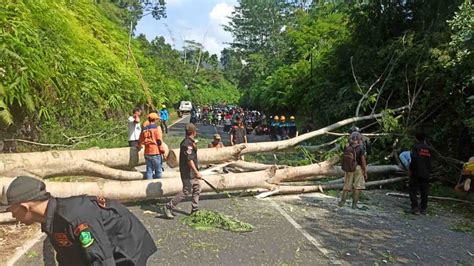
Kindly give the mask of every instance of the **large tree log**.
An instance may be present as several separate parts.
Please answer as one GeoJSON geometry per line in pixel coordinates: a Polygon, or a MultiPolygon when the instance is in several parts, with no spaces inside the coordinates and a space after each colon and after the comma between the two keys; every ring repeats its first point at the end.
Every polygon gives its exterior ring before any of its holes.
{"type": "MultiPolygon", "coordinates": [[[[343,120],[315,131],[307,133],[291,139],[283,141],[266,142],[242,144],[218,149],[213,148],[201,149],[198,152],[199,161],[204,164],[210,164],[236,160],[242,155],[281,150],[294,146],[299,143],[317,136],[323,135],[339,127],[360,121],[379,118],[382,116],[382,113],[360,117],[355,117],[343,120]]],[[[170,167],[177,167],[179,164],[179,149],[170,150],[167,162],[170,167]]],[[[392,110],[395,112],[399,112],[409,108],[407,106],[392,110]]]]}
{"type": "MultiPolygon", "coordinates": [[[[181,178],[168,178],[159,180],[121,181],[111,181],[101,180],[98,182],[46,182],[47,188],[54,196],[61,197],[65,197],[85,194],[103,196],[109,198],[123,200],[139,200],[155,198],[166,196],[172,196],[182,189],[181,178]]],[[[277,170],[275,166],[264,171],[260,171],[244,173],[239,173],[219,174],[206,176],[206,180],[222,191],[229,191],[242,190],[256,188],[271,190],[277,187],[281,182],[294,181],[303,179],[312,176],[317,176],[330,175],[336,171],[332,165],[334,160],[311,165],[298,167],[290,167],[285,169],[277,170]]],[[[202,184],[203,192],[210,192],[214,191],[208,185],[203,182],[202,184]]],[[[12,179],[3,177],[0,181],[1,186],[12,179]]],[[[371,173],[371,167],[369,167],[367,172],[371,173]]]]}
{"type": "MultiPolygon", "coordinates": [[[[122,169],[132,169],[136,166],[144,163],[143,148],[140,152],[135,148],[117,148],[113,149],[97,149],[62,151],[55,151],[24,153],[0,154],[0,176],[12,177],[24,174],[43,178],[61,176],[88,175],[113,179],[118,180],[134,180],[144,178],[141,173],[134,171],[125,171],[122,169]]],[[[170,152],[165,143],[166,156],[170,152]]]]}
{"type": "Polygon", "coordinates": [[[286,167],[283,165],[272,165],[253,162],[248,162],[239,160],[228,164],[225,168],[227,171],[234,172],[241,172],[260,171],[265,170],[273,166],[277,167],[279,169],[286,167]]]}
{"type": "MultiPolygon", "coordinates": [[[[325,189],[342,189],[344,185],[343,183],[333,183],[331,184],[324,184],[308,186],[287,186],[283,185],[279,187],[273,191],[269,192],[265,191],[265,189],[261,190],[257,190],[256,192],[263,192],[262,195],[257,195],[257,198],[263,198],[274,195],[289,194],[309,193],[314,192],[324,192],[325,189]]],[[[382,180],[372,181],[366,183],[366,187],[379,186],[398,182],[403,181],[408,179],[408,177],[396,177],[382,180]]]]}
{"type": "Polygon", "coordinates": [[[13,215],[9,212],[4,212],[6,213],[0,213],[0,224],[12,223],[16,222],[16,219],[11,216],[13,215]]]}

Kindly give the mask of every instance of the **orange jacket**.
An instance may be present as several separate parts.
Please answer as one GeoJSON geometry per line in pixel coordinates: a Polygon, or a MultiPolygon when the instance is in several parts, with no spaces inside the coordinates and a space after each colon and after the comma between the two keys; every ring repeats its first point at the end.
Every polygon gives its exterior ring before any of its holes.
{"type": "Polygon", "coordinates": [[[162,132],[160,127],[155,124],[149,124],[142,129],[139,139],[138,147],[145,145],[145,149],[144,154],[147,155],[156,155],[163,154],[164,152],[163,146],[161,145],[163,140],[162,137],[162,132]]]}

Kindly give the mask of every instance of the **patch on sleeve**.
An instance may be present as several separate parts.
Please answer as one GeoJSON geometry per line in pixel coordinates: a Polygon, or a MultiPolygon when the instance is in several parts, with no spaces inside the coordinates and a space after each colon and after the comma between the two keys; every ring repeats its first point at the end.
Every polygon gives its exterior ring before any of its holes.
{"type": "Polygon", "coordinates": [[[187,149],[186,153],[189,155],[191,155],[193,150],[193,146],[188,146],[187,149]]]}
{"type": "Polygon", "coordinates": [[[87,248],[87,247],[91,246],[94,241],[94,239],[92,237],[90,232],[88,231],[82,231],[80,234],[80,241],[83,248],[87,248]]]}
{"type": "Polygon", "coordinates": [[[76,227],[74,231],[74,235],[79,236],[80,233],[85,230],[89,228],[89,226],[87,224],[83,223],[81,224],[80,224],[76,227]]]}
{"type": "Polygon", "coordinates": [[[53,233],[53,237],[55,242],[61,247],[68,247],[72,245],[72,241],[67,237],[66,233],[53,233]]]}

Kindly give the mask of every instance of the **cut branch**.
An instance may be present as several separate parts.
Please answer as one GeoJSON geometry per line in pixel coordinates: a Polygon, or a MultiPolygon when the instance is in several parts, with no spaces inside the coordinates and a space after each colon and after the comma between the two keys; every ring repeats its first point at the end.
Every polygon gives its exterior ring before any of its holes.
{"type": "MultiPolygon", "coordinates": [[[[283,185],[278,187],[279,193],[277,194],[293,194],[302,193],[319,192],[323,192],[323,190],[332,189],[342,189],[344,185],[343,183],[335,183],[333,184],[325,184],[309,186],[285,186],[283,185]]],[[[397,177],[393,178],[381,180],[368,182],[367,181],[366,186],[367,187],[379,186],[398,182],[403,181],[408,179],[408,177],[397,177]]]]}
{"type": "MultiPolygon", "coordinates": [[[[267,152],[286,149],[306,140],[325,134],[330,131],[343,126],[359,121],[379,118],[383,115],[380,113],[378,114],[370,115],[366,116],[349,118],[312,132],[307,133],[291,139],[282,141],[269,142],[253,143],[241,144],[229,147],[222,148],[217,151],[214,149],[201,149],[197,152],[201,163],[208,164],[218,163],[228,161],[237,160],[240,155],[251,154],[263,152],[267,152]]],[[[177,167],[179,164],[179,149],[172,149],[170,152],[167,162],[170,167],[177,167]]],[[[400,112],[405,110],[409,106],[405,106],[392,110],[395,112],[400,112]]]]}
{"type": "MultiPolygon", "coordinates": [[[[55,151],[24,153],[0,154],[0,176],[12,177],[16,176],[20,173],[28,173],[35,176],[43,178],[70,175],[90,175],[107,178],[123,180],[140,179],[141,173],[136,172],[122,171],[124,169],[132,170],[136,166],[145,163],[143,154],[143,150],[139,152],[136,148],[116,148],[114,149],[91,149],[87,150],[55,151]]],[[[165,143],[165,157],[169,151],[165,143]]]]}

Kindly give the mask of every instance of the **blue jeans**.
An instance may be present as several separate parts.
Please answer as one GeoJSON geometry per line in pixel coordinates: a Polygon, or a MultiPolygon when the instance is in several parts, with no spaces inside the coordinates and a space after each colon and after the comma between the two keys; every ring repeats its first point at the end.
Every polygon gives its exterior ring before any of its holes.
{"type": "Polygon", "coordinates": [[[162,172],[162,156],[160,155],[145,155],[146,169],[146,179],[152,179],[161,178],[162,172]]]}

